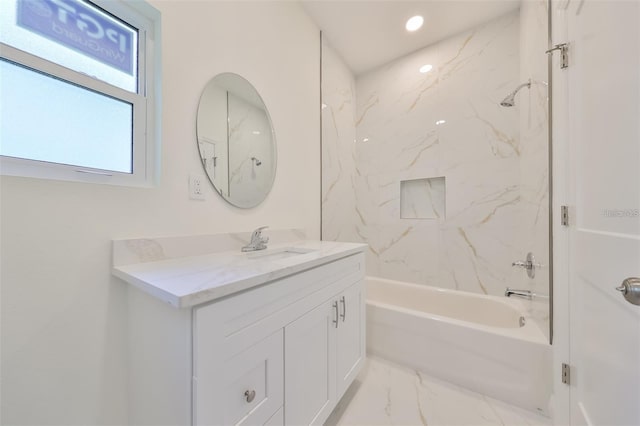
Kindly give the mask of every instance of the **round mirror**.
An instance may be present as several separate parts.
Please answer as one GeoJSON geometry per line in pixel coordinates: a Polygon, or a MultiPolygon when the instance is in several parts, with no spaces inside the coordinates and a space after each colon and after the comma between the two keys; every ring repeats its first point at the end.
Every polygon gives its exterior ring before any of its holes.
{"type": "Polygon", "coordinates": [[[255,88],[244,77],[231,73],[222,73],[210,80],[204,89],[200,99],[197,116],[197,135],[199,152],[204,169],[217,192],[230,203],[241,208],[251,208],[261,203],[266,197],[271,189],[275,177],[277,156],[275,135],[267,108],[255,88]]]}

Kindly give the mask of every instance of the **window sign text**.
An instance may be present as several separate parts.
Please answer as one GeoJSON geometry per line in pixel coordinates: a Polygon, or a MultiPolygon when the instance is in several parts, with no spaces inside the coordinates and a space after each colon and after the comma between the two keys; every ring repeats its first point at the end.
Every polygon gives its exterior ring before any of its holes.
{"type": "Polygon", "coordinates": [[[105,13],[90,4],[74,0],[23,0],[18,2],[17,19],[17,24],[21,27],[64,46],[68,47],[128,74],[133,75],[135,30],[117,21],[105,13]]]}

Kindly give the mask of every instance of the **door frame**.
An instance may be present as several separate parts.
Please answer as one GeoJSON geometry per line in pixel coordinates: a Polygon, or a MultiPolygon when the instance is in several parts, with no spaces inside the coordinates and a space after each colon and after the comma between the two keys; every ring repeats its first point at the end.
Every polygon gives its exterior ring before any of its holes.
{"type": "MultiPolygon", "coordinates": [[[[574,223],[570,192],[572,170],[568,167],[570,156],[569,131],[568,76],[566,70],[560,69],[560,54],[554,53],[549,56],[549,77],[550,81],[549,112],[551,167],[551,187],[552,199],[550,227],[553,231],[551,236],[552,262],[553,267],[551,295],[552,325],[552,373],[553,393],[549,408],[555,425],[571,425],[571,385],[562,384],[562,363],[570,364],[570,341],[569,228],[574,223]],[[561,222],[561,208],[564,204],[569,207],[569,226],[563,226],[561,222]]],[[[568,21],[567,16],[568,0],[549,0],[549,21],[550,35],[549,49],[557,44],[568,42],[568,21]]]]}

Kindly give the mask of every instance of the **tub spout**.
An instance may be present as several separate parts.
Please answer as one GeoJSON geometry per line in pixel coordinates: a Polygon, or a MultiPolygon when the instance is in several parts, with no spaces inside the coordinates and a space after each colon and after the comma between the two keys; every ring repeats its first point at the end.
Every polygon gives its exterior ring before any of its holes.
{"type": "Polygon", "coordinates": [[[508,287],[507,287],[505,291],[505,296],[507,297],[516,296],[524,298],[530,300],[533,298],[533,294],[531,291],[527,290],[522,290],[512,289],[508,287]]]}

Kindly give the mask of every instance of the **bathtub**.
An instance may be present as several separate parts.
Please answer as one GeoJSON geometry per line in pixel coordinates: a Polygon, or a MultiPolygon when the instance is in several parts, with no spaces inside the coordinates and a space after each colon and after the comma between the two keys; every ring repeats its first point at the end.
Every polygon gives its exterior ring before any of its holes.
{"type": "Polygon", "coordinates": [[[504,297],[487,296],[371,277],[367,277],[367,349],[369,353],[412,368],[485,395],[531,410],[547,414],[552,385],[551,374],[551,348],[542,332],[526,314],[522,302],[504,297]]]}

